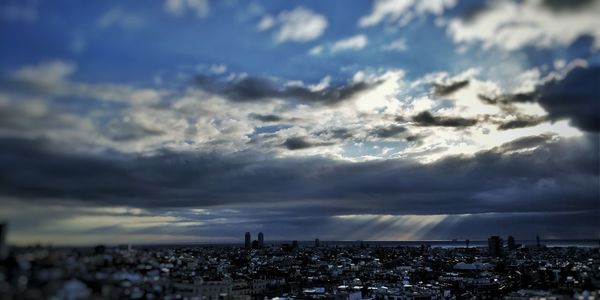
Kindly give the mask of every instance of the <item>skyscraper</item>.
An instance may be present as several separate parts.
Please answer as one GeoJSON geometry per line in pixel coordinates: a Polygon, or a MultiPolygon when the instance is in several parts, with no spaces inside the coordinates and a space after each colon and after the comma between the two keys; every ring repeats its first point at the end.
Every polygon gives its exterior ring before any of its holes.
{"type": "Polygon", "coordinates": [[[516,249],[516,245],[515,240],[513,236],[508,236],[507,241],[507,246],[509,250],[513,250],[516,249]]]}
{"type": "Polygon", "coordinates": [[[320,247],[320,242],[318,238],[316,238],[315,241],[315,247],[318,247],[316,248],[320,247]]]}
{"type": "Polygon", "coordinates": [[[503,240],[498,236],[491,236],[488,240],[488,247],[489,255],[492,257],[501,257],[503,254],[503,240]]]}
{"type": "Polygon", "coordinates": [[[245,248],[247,249],[251,249],[252,244],[250,243],[252,243],[251,239],[251,235],[250,232],[246,232],[245,237],[245,248]]]}
{"type": "Polygon", "coordinates": [[[258,247],[261,248],[263,247],[264,243],[264,236],[262,232],[259,232],[258,235],[258,247]]]}

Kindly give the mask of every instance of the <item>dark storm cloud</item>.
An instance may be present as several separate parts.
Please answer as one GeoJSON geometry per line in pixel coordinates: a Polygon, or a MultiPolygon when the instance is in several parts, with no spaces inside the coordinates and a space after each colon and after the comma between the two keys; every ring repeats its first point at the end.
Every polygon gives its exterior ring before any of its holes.
{"type": "Polygon", "coordinates": [[[434,94],[437,96],[446,96],[451,94],[469,85],[469,80],[463,80],[465,81],[460,81],[448,84],[442,84],[434,83],[433,86],[434,90],[434,94]]]}
{"type": "Polygon", "coordinates": [[[529,127],[537,125],[547,120],[547,118],[546,117],[542,117],[525,115],[520,115],[522,116],[518,116],[515,120],[508,121],[503,123],[498,126],[498,130],[505,130],[519,128],[529,127]]]}
{"type": "Polygon", "coordinates": [[[284,119],[279,116],[271,114],[264,115],[260,114],[250,114],[249,116],[250,118],[264,122],[279,122],[283,120],[284,119]]]}
{"type": "Polygon", "coordinates": [[[396,125],[389,125],[391,126],[383,127],[379,127],[371,131],[371,135],[373,135],[379,138],[389,138],[397,136],[402,133],[406,132],[407,130],[404,126],[396,125]]]}
{"type": "MultiPolygon", "coordinates": [[[[239,206],[250,203],[256,207],[264,206],[266,211],[318,213],[323,215],[352,214],[452,214],[498,212],[578,211],[596,208],[599,195],[598,183],[599,145],[598,137],[592,135],[584,138],[557,141],[546,136],[519,141],[488,151],[481,152],[473,157],[450,157],[425,165],[403,160],[393,160],[353,163],[317,158],[274,158],[251,152],[226,155],[164,152],[153,156],[105,155],[84,155],[68,152],[58,146],[38,140],[0,139],[0,195],[39,203],[47,201],[76,201],[98,205],[114,205],[146,208],[239,206]],[[531,151],[513,151],[524,147],[531,151]]],[[[290,147],[299,149],[308,146],[301,141],[290,147]]]]}
{"type": "Polygon", "coordinates": [[[196,77],[196,85],[201,89],[212,93],[219,94],[233,101],[245,102],[248,101],[258,101],[270,98],[289,98],[311,103],[334,104],[341,102],[354,96],[359,93],[369,90],[380,84],[380,82],[369,83],[365,82],[358,82],[338,85],[316,91],[304,86],[281,86],[271,79],[253,76],[247,76],[242,78],[229,81],[220,80],[214,77],[201,75],[196,77]]]}
{"type": "Polygon", "coordinates": [[[534,101],[536,94],[533,92],[529,93],[519,93],[506,95],[502,95],[498,97],[491,97],[484,95],[478,95],[478,98],[483,102],[487,104],[504,105],[509,105],[514,102],[527,102],[534,101]]]}
{"type": "Polygon", "coordinates": [[[467,127],[475,125],[478,121],[475,119],[471,119],[456,117],[449,117],[433,116],[429,111],[424,111],[412,117],[412,121],[419,126],[430,126],[453,127],[467,127]]]}
{"type": "Polygon", "coordinates": [[[578,10],[583,9],[590,4],[591,4],[596,0],[543,0],[543,5],[549,8],[561,12],[559,11],[568,10],[578,10]]]}
{"type": "Polygon", "coordinates": [[[289,150],[298,150],[310,148],[315,147],[326,146],[333,145],[333,143],[325,142],[311,142],[306,139],[307,138],[301,137],[291,137],[286,139],[284,143],[281,145],[283,146],[289,150]]]}
{"type": "Polygon", "coordinates": [[[483,1],[478,1],[471,3],[464,8],[460,13],[459,11],[459,16],[463,21],[468,22],[472,21],[475,19],[484,12],[490,9],[491,8],[490,1],[482,0],[483,1]]]}
{"type": "MultiPolygon", "coordinates": [[[[557,12],[578,10],[585,9],[588,5],[593,4],[594,0],[544,0],[540,3],[547,8],[557,12]]],[[[466,6],[460,11],[458,16],[464,21],[467,22],[473,21],[483,13],[492,9],[494,1],[486,0],[479,1],[475,1],[466,6]]]]}
{"type": "Polygon", "coordinates": [[[573,125],[585,131],[594,132],[600,131],[600,87],[597,82],[600,82],[600,67],[594,66],[587,68],[577,67],[571,71],[562,79],[555,79],[542,85],[538,85],[534,92],[527,93],[503,95],[495,98],[480,95],[480,99],[487,103],[499,105],[499,106],[509,110],[512,103],[525,102],[538,102],[548,113],[548,120],[554,120],[569,119],[573,125]]]}
{"type": "Polygon", "coordinates": [[[345,128],[328,128],[330,129],[323,130],[316,132],[315,131],[315,135],[321,137],[325,139],[331,139],[344,140],[349,139],[353,137],[353,134],[349,129],[345,128]]]}
{"type": "Polygon", "coordinates": [[[406,141],[411,142],[417,142],[421,140],[422,138],[421,136],[417,135],[412,135],[407,137],[406,136],[406,141]]]}
{"type": "Polygon", "coordinates": [[[592,67],[588,68],[577,68],[573,70],[562,80],[555,80],[538,87],[536,91],[538,95],[537,100],[540,104],[548,113],[550,119],[554,120],[570,118],[572,124],[583,130],[596,132],[600,131],[600,84],[600,67],[592,67]]]}

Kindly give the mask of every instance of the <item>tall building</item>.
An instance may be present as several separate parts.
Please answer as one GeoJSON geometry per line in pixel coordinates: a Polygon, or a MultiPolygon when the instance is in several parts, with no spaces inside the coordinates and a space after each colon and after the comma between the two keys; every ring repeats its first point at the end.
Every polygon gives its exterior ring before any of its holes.
{"type": "Polygon", "coordinates": [[[251,249],[252,245],[251,236],[250,232],[246,232],[245,237],[245,248],[247,249],[251,249]]]}
{"type": "Polygon", "coordinates": [[[488,251],[490,256],[493,257],[501,257],[503,254],[503,240],[498,236],[491,236],[488,240],[488,251]]]}
{"type": "Polygon", "coordinates": [[[320,247],[320,242],[318,238],[316,238],[315,241],[315,247],[318,247],[316,248],[320,247]]]}
{"type": "Polygon", "coordinates": [[[509,250],[513,250],[516,249],[516,245],[515,240],[513,236],[508,236],[507,241],[507,246],[509,250]]]}
{"type": "Polygon", "coordinates": [[[258,235],[258,247],[261,248],[263,247],[264,243],[264,236],[262,232],[259,232],[258,235]]]}
{"type": "Polygon", "coordinates": [[[7,224],[5,223],[0,223],[0,260],[1,260],[5,259],[8,255],[8,247],[6,244],[7,224]]]}

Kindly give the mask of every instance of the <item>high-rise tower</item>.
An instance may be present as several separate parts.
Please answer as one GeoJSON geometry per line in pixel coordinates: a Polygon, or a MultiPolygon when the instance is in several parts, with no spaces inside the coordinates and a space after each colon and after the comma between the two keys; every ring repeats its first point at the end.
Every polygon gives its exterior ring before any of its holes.
{"type": "Polygon", "coordinates": [[[507,239],[507,246],[509,250],[513,250],[516,249],[516,243],[514,237],[509,235],[507,239]]]}
{"type": "Polygon", "coordinates": [[[264,243],[264,236],[262,232],[259,232],[258,235],[258,247],[261,248],[263,247],[264,243]]]}
{"type": "Polygon", "coordinates": [[[247,249],[251,249],[251,241],[252,243],[251,239],[251,235],[250,232],[246,232],[245,237],[245,248],[247,249]]]}
{"type": "Polygon", "coordinates": [[[488,247],[489,255],[492,257],[499,257],[503,256],[503,240],[498,236],[491,236],[488,240],[488,247]]]}

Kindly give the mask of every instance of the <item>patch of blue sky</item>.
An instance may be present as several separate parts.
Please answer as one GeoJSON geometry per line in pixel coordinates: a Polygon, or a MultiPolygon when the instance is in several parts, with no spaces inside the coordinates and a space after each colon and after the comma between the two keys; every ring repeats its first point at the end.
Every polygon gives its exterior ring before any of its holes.
{"type": "Polygon", "coordinates": [[[281,130],[287,129],[292,127],[291,125],[279,124],[275,125],[270,125],[266,126],[256,127],[252,135],[255,136],[260,134],[264,134],[275,133],[281,130]]]}
{"type": "MultiPolygon", "coordinates": [[[[50,2],[39,2],[37,20],[26,22],[0,19],[0,37],[6,42],[0,49],[0,70],[5,71],[25,65],[56,59],[76,63],[78,68],[73,78],[91,83],[98,82],[117,82],[140,86],[154,84],[158,74],[165,83],[180,81],[188,84],[194,73],[194,67],[200,65],[227,65],[227,72],[244,73],[315,83],[329,75],[334,83],[347,81],[359,70],[383,70],[397,68],[404,70],[409,81],[431,72],[445,71],[453,74],[475,66],[483,67],[497,65],[500,50],[490,49],[483,50],[474,43],[460,54],[444,27],[436,26],[436,16],[429,14],[417,17],[404,26],[384,22],[368,28],[360,28],[357,21],[372,9],[369,1],[353,2],[351,6],[344,0],[325,1],[263,1],[254,3],[241,1],[211,1],[208,16],[199,19],[191,10],[175,17],[164,10],[164,1],[111,1],[89,2],[58,0],[50,2]],[[277,43],[274,38],[277,27],[264,31],[257,30],[257,24],[266,13],[275,16],[284,11],[289,11],[300,6],[326,17],[328,25],[323,34],[310,41],[277,43]],[[369,40],[363,49],[350,49],[333,53],[328,50],[335,42],[362,33],[369,40]],[[117,22],[102,25],[101,18],[112,10],[118,10],[123,15],[132,16],[139,21],[132,26],[123,25],[117,22]],[[386,51],[382,48],[399,39],[405,40],[406,49],[402,51],[386,51]],[[325,48],[321,55],[308,55],[309,49],[321,45],[325,48]],[[177,71],[183,66],[192,71],[184,72],[183,79],[177,71]],[[73,48],[74,43],[79,43],[76,52],[73,48]],[[254,4],[255,10],[248,10],[254,4]]],[[[533,48],[517,53],[509,53],[508,59],[516,62],[525,68],[550,63],[559,58],[569,59],[590,55],[591,41],[583,37],[568,47],[555,47],[551,50],[533,48]]],[[[443,17],[447,20],[476,6],[478,2],[460,1],[456,7],[446,12],[443,17]]]]}
{"type": "MultiPolygon", "coordinates": [[[[78,70],[74,77],[89,82],[126,82],[132,84],[149,84],[158,73],[184,66],[226,64],[228,71],[278,77],[315,83],[327,75],[332,76],[334,81],[345,81],[358,70],[385,68],[402,68],[411,76],[417,77],[427,72],[445,70],[455,65],[453,45],[442,29],[434,26],[431,17],[419,19],[401,28],[393,28],[387,25],[359,28],[356,23],[370,8],[370,2],[349,5],[344,1],[319,2],[275,1],[260,2],[263,12],[274,16],[301,6],[327,17],[328,26],[322,35],[310,41],[276,43],[273,38],[275,29],[260,32],[255,28],[262,15],[258,14],[241,18],[234,17],[247,4],[240,2],[235,7],[230,3],[212,2],[208,16],[204,18],[197,18],[192,12],[175,17],[164,11],[163,2],[111,1],[88,3],[67,0],[40,4],[38,18],[34,23],[12,22],[3,22],[0,31],[0,36],[12,42],[0,49],[0,68],[20,66],[52,59],[71,61],[78,65],[78,70]],[[308,55],[308,50],[317,45],[328,45],[357,34],[365,34],[370,41],[364,49],[342,51],[315,56],[308,55]],[[100,25],[100,19],[112,9],[139,18],[139,26],[100,25]],[[408,49],[402,52],[382,51],[382,47],[398,38],[406,38],[408,49]],[[72,48],[74,38],[80,38],[82,45],[77,53],[72,48]]],[[[165,78],[165,80],[179,80],[179,78],[165,78]]]]}

